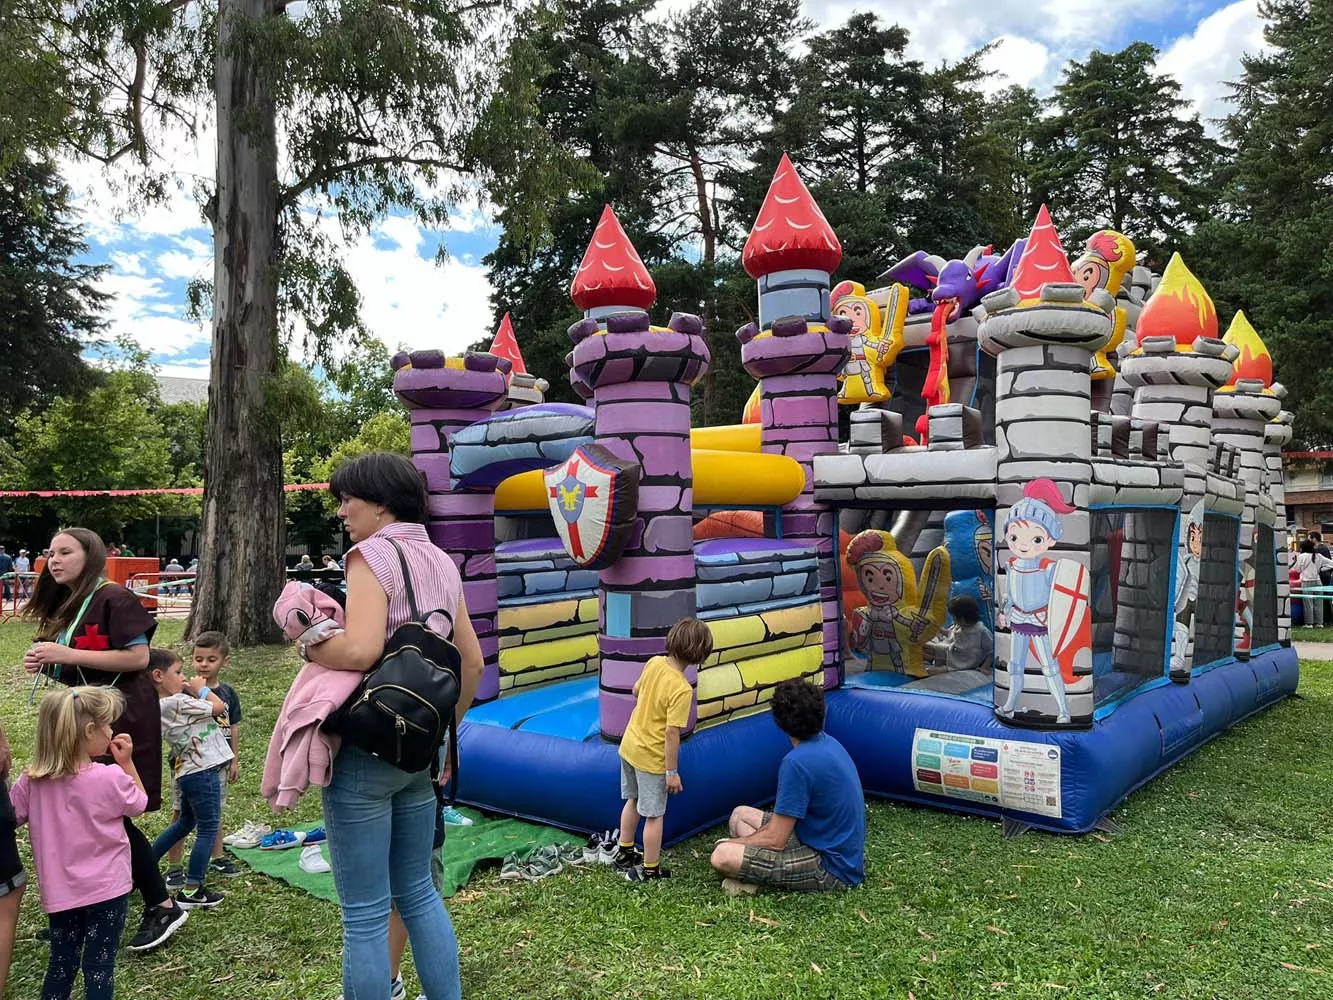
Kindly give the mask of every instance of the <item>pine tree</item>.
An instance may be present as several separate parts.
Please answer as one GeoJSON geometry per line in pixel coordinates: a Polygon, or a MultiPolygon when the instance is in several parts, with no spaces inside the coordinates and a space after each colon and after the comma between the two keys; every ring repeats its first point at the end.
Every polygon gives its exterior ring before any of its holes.
{"type": "Polygon", "coordinates": [[[81,226],[74,220],[69,191],[50,162],[20,158],[0,174],[0,436],[9,432],[16,417],[30,406],[42,407],[54,398],[87,386],[91,375],[81,356],[85,349],[95,345],[104,327],[102,314],[109,296],[97,289],[97,279],[107,268],[80,261],[87,249],[81,226]]]}
{"type": "Polygon", "coordinates": [[[1156,48],[1138,41],[1114,53],[1092,52],[1084,62],[1070,61],[1049,103],[1055,114],[1040,127],[1038,179],[1073,246],[1098,228],[1109,227],[1132,235],[1143,261],[1160,267],[1186,234],[1210,216],[1217,204],[1212,184],[1221,149],[1206,133],[1197,115],[1182,115],[1188,106],[1175,79],[1156,72],[1156,48]]]}
{"type": "Polygon", "coordinates": [[[1333,444],[1333,365],[1330,361],[1328,328],[1333,311],[1333,192],[1328,182],[1333,173],[1333,4],[1327,0],[1268,0],[1260,4],[1269,51],[1243,58],[1243,77],[1231,86],[1235,111],[1225,120],[1224,135],[1235,148],[1234,163],[1228,173],[1223,210],[1197,230],[1187,245],[1192,266],[1205,282],[1224,319],[1242,307],[1274,356],[1277,378],[1291,391],[1286,405],[1296,413],[1295,438],[1314,448],[1333,444]]]}

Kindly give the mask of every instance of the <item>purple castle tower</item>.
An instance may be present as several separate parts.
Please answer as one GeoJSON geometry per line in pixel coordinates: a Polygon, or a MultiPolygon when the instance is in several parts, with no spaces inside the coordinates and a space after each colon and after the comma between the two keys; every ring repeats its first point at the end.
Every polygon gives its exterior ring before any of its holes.
{"type": "Polygon", "coordinates": [[[589,391],[596,415],[595,440],[623,460],[639,464],[642,474],[638,490],[638,522],[628,545],[615,564],[603,570],[600,579],[600,728],[605,739],[619,740],[634,706],[633,687],[649,658],[664,653],[666,632],[679,619],[693,616],[696,609],[690,423],[690,389],[706,372],[710,359],[698,316],[674,314],[667,329],[653,328],[644,309],[654,301],[656,288],[608,205],[571,288],[571,296],[587,317],[572,327],[571,382],[580,392],[589,391]]]}
{"type": "Polygon", "coordinates": [[[399,353],[393,359],[395,393],[410,412],[413,461],[426,477],[429,502],[428,533],[434,543],[452,556],[460,569],[468,611],[481,645],[485,667],[475,701],[490,701],[499,695],[496,562],[495,557],[495,502],[493,489],[451,490],[450,445],[453,434],[507,405],[506,362],[490,354],[470,354],[465,358],[447,358],[439,351],[399,353]]]}
{"type": "MultiPolygon", "coordinates": [[[[807,482],[801,494],[782,509],[781,526],[784,537],[811,543],[818,551],[823,630],[825,688],[837,687],[841,678],[841,637],[836,580],[835,517],[830,509],[814,500],[813,458],[838,451],[838,377],[848,357],[851,321],[830,318],[829,284],[843,254],[838,240],[785,153],[743,250],[743,265],[759,286],[759,325],[751,324],[738,331],[743,367],[760,382],[763,452],[786,455],[802,464],[807,482]]],[[[776,518],[766,517],[766,534],[776,534],[776,518]]]]}

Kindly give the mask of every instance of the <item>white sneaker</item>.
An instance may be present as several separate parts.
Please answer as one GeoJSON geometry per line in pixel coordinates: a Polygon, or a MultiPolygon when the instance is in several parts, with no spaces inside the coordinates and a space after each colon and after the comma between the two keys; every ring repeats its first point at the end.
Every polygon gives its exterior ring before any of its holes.
{"type": "Polygon", "coordinates": [[[240,829],[223,838],[223,843],[244,849],[257,847],[265,835],[272,832],[272,827],[266,824],[256,823],[248,820],[240,829]]]}
{"type": "Polygon", "coordinates": [[[300,868],[309,873],[331,873],[331,867],[328,862],[324,860],[319,843],[302,848],[299,863],[300,868]]]}

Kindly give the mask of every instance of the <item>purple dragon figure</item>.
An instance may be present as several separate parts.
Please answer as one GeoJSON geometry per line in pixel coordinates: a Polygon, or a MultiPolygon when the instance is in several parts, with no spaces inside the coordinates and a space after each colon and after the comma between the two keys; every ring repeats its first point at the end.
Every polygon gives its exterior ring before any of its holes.
{"type": "Polygon", "coordinates": [[[947,305],[951,307],[943,319],[948,323],[970,311],[984,295],[1007,286],[1021,256],[1026,241],[1020,238],[1002,255],[994,255],[990,246],[977,246],[962,259],[946,261],[938,256],[919,251],[905,258],[880,275],[879,279],[904,283],[930,291],[928,297],[910,299],[908,314],[921,314],[947,305]]]}
{"type": "Polygon", "coordinates": [[[891,267],[879,279],[906,283],[930,291],[928,298],[909,300],[909,314],[932,312],[930,332],[926,339],[930,359],[922,391],[926,409],[917,422],[916,429],[922,444],[927,440],[929,407],[949,402],[948,353],[947,325],[970,311],[985,294],[1007,287],[1022,255],[1026,240],[1019,239],[1001,256],[992,255],[990,246],[977,246],[962,260],[947,261],[920,250],[891,267]]]}

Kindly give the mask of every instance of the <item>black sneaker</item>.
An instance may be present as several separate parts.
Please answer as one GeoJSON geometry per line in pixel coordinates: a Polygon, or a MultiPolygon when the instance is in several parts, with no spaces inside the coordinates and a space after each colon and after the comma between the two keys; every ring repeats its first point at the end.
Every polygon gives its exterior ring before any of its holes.
{"type": "Polygon", "coordinates": [[[643,854],[634,847],[627,847],[620,845],[611,863],[616,871],[624,872],[643,862],[643,854]]]}
{"type": "Polygon", "coordinates": [[[204,886],[200,886],[192,890],[188,889],[177,892],[176,901],[179,906],[185,909],[206,908],[213,908],[219,905],[225,898],[223,894],[215,892],[204,886]]]}
{"type": "Polygon", "coordinates": [[[141,925],[138,931],[127,946],[131,951],[142,952],[148,951],[165,943],[188,918],[188,914],[181,906],[173,906],[169,909],[157,906],[145,908],[141,925]]]}
{"type": "Polygon", "coordinates": [[[670,869],[660,864],[652,867],[648,867],[640,863],[628,868],[624,873],[625,878],[630,882],[637,883],[668,878],[672,875],[670,869]]]}
{"type": "Polygon", "coordinates": [[[184,888],[186,881],[186,876],[183,868],[169,868],[164,877],[164,881],[167,889],[172,892],[184,888]]]}
{"type": "Polygon", "coordinates": [[[209,874],[227,878],[234,878],[243,874],[243,870],[229,858],[225,857],[211,858],[208,868],[209,874]]]}

